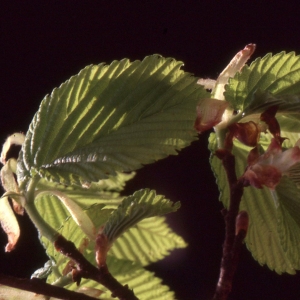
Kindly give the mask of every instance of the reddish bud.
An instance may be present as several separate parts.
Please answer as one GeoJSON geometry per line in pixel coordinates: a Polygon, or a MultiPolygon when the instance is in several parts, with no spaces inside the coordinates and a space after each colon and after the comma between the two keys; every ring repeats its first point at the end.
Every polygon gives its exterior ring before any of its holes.
{"type": "Polygon", "coordinates": [[[277,141],[281,144],[287,138],[282,138],[280,135],[280,126],[276,118],[275,117],[276,114],[278,109],[278,106],[273,106],[269,108],[266,111],[261,114],[260,119],[260,120],[265,122],[268,126],[268,128],[271,133],[277,141]]]}
{"type": "Polygon", "coordinates": [[[255,147],[250,151],[247,159],[247,163],[249,166],[252,165],[259,159],[260,156],[257,145],[256,147],[255,147]]]}
{"type": "Polygon", "coordinates": [[[245,211],[240,211],[236,218],[235,228],[236,227],[235,235],[237,235],[242,231],[244,231],[246,234],[248,229],[249,223],[249,217],[247,212],[245,211]]]}
{"type": "Polygon", "coordinates": [[[248,121],[250,122],[242,123],[235,123],[229,126],[229,129],[233,137],[237,138],[240,142],[246,145],[251,147],[255,147],[256,146],[259,139],[260,131],[257,125],[257,124],[252,121],[248,121]]]}
{"type": "Polygon", "coordinates": [[[96,242],[96,260],[98,267],[102,267],[106,265],[106,263],[107,253],[111,246],[108,240],[107,236],[102,233],[101,233],[97,235],[96,242]]]}
{"type": "Polygon", "coordinates": [[[282,174],[280,170],[279,170],[275,167],[271,165],[265,165],[257,163],[250,167],[246,172],[245,171],[244,177],[250,185],[260,189],[263,188],[263,184],[264,185],[271,189],[275,189],[276,186],[279,182],[282,176],[282,174]]]}
{"type": "Polygon", "coordinates": [[[197,106],[197,117],[194,124],[194,128],[200,133],[201,133],[209,129],[210,129],[216,125],[221,122],[223,113],[228,106],[228,102],[223,101],[215,99],[208,98],[200,101],[200,102],[197,106]]]}

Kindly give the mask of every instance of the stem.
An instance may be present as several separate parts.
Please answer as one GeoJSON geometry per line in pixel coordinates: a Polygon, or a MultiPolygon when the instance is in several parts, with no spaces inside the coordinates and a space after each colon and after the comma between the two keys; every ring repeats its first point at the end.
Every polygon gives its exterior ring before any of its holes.
{"type": "Polygon", "coordinates": [[[26,195],[26,202],[25,209],[28,215],[38,230],[40,235],[44,236],[50,241],[53,243],[57,238],[60,234],[55,230],[47,223],[44,220],[40,215],[34,204],[35,194],[35,188],[37,184],[40,179],[39,177],[36,177],[31,179],[28,185],[28,187],[26,195]]]}
{"type": "MultiPolygon", "coordinates": [[[[48,284],[41,280],[36,278],[30,279],[17,278],[0,274],[0,284],[14,288],[31,292],[37,294],[43,295],[60,299],[71,300],[91,300],[96,298],[88,296],[84,294],[71,291],[65,289],[60,287],[55,286],[48,284]]],[[[32,299],[36,296],[33,294],[32,299]]]]}
{"type": "Polygon", "coordinates": [[[225,241],[223,245],[223,254],[221,264],[219,279],[213,300],[226,300],[232,288],[232,282],[237,267],[241,246],[246,235],[246,231],[240,230],[236,236],[236,218],[239,211],[239,207],[243,193],[244,184],[243,180],[237,180],[235,169],[235,157],[228,151],[222,151],[222,154],[217,156],[222,159],[222,162],[226,172],[230,190],[230,203],[229,208],[225,215],[225,223],[226,227],[225,236],[225,241]]]}
{"type": "Polygon", "coordinates": [[[227,128],[218,128],[217,126],[213,129],[215,129],[215,132],[217,140],[218,149],[224,149],[225,147],[225,141],[227,130],[227,128]]]}

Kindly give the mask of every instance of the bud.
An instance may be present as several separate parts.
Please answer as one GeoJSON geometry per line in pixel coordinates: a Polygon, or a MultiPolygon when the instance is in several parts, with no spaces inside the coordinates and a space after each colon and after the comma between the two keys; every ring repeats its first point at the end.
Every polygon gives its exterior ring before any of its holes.
{"type": "Polygon", "coordinates": [[[245,211],[240,211],[236,218],[235,228],[236,227],[235,235],[237,235],[242,231],[244,231],[246,235],[247,233],[247,232],[249,224],[249,217],[247,212],[245,211]]]}

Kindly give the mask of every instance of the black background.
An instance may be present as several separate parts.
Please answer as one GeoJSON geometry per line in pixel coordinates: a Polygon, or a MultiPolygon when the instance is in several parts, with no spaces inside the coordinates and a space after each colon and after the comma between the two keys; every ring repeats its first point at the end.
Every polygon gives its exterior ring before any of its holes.
{"type": "MultiPolygon", "coordinates": [[[[18,131],[26,132],[32,118],[44,96],[88,64],[97,64],[127,57],[133,60],[155,53],[173,57],[185,63],[184,69],[198,76],[216,78],[235,53],[249,43],[257,43],[257,49],[253,58],[271,52],[276,53],[283,50],[300,52],[299,35],[299,6],[298,2],[273,1],[210,1],[46,1],[12,1],[0,6],[1,23],[0,50],[0,80],[0,141],[4,141],[9,134],[18,131]]],[[[181,234],[189,244],[188,248],[176,251],[163,261],[150,267],[174,290],[180,300],[211,299],[218,276],[224,233],[224,224],[220,211],[222,207],[218,200],[217,187],[208,163],[207,134],[177,155],[147,166],[139,171],[135,179],[127,185],[126,194],[147,187],[152,188],[174,201],[181,200],[182,206],[179,212],[168,217],[169,222],[177,233],[181,234]]],[[[230,299],[300,299],[300,277],[285,274],[280,276],[253,260],[248,250],[244,247],[230,299]]],[[[35,229],[24,216],[20,219],[22,235],[15,251],[6,255],[3,250],[7,240],[4,233],[0,231],[0,272],[21,277],[28,276],[46,260],[35,229]]]]}

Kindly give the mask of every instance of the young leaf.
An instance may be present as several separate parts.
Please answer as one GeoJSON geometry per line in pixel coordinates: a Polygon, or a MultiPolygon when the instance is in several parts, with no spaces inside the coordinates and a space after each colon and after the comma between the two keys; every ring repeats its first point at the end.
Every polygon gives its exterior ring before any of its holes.
{"type": "Polygon", "coordinates": [[[225,88],[225,97],[227,101],[229,101],[236,110],[242,111],[251,103],[254,93],[258,90],[268,91],[276,96],[300,94],[300,86],[299,82],[300,70],[300,57],[296,56],[294,52],[288,53],[282,52],[273,56],[269,54],[262,58],[258,58],[248,66],[244,66],[241,72],[236,73],[235,77],[230,79],[228,84],[225,88]]]}
{"type": "MultiPolygon", "coordinates": [[[[68,217],[60,224],[60,228],[56,228],[66,239],[72,241],[75,245],[85,256],[91,263],[95,264],[95,243],[89,240],[82,230],[78,230],[78,226],[72,218],[68,217]]],[[[53,283],[55,280],[63,275],[66,275],[70,270],[67,265],[69,261],[69,259],[56,250],[52,242],[48,242],[50,241],[43,237],[41,239],[46,249],[48,255],[55,264],[52,268],[53,272],[48,278],[48,282],[53,283]]],[[[103,209],[103,205],[92,205],[86,212],[89,217],[93,222],[96,228],[98,229],[106,223],[111,213],[111,209],[103,209]]]]}
{"type": "Polygon", "coordinates": [[[100,64],[87,67],[44,98],[37,113],[34,117],[26,136],[18,161],[18,179],[20,183],[37,172],[44,178],[66,184],[76,183],[81,184],[105,178],[109,175],[114,175],[116,171],[129,171],[137,169],[143,165],[176,153],[196,138],[193,126],[197,101],[209,94],[197,83],[197,79],[179,69],[183,64],[171,58],[164,58],[158,55],[152,55],[141,61],[131,62],[127,59],[113,62],[109,65],[100,64]]]}
{"type": "MultiPolygon", "coordinates": [[[[143,269],[140,261],[145,264],[159,259],[168,254],[169,251],[177,247],[182,247],[184,243],[181,238],[175,235],[166,225],[163,217],[155,217],[142,221],[134,228],[129,229],[123,236],[129,233],[128,237],[134,237],[130,246],[122,241],[118,244],[118,238],[108,255],[107,264],[110,271],[122,284],[128,284],[130,288],[134,288],[135,295],[141,299],[174,299],[173,292],[170,292],[168,287],[161,284],[161,280],[155,277],[149,272],[143,269]],[[142,257],[126,257],[126,253],[141,248],[136,255],[142,257]],[[152,243],[148,248],[143,246],[145,238],[152,243]],[[123,256],[120,257],[119,246],[122,246],[123,256]],[[116,252],[112,251],[116,244],[116,252]],[[142,231],[137,234],[137,230],[142,231]],[[170,237],[172,241],[168,241],[170,237]]],[[[91,263],[95,264],[95,243],[86,240],[84,233],[76,228],[77,226],[73,219],[68,218],[59,231],[64,236],[68,239],[73,241],[77,247],[91,263]]],[[[47,250],[48,255],[57,263],[52,269],[53,271],[46,281],[53,283],[63,275],[65,275],[70,271],[69,260],[64,256],[55,250],[53,244],[43,238],[43,242],[47,250]]],[[[99,206],[94,206],[86,211],[88,215],[94,223],[97,228],[101,227],[109,218],[111,211],[104,209],[98,209],[99,206]]],[[[108,291],[97,283],[92,281],[83,279],[79,288],[95,288],[106,292],[99,298],[108,299],[113,299],[108,291]]],[[[75,283],[66,287],[76,291],[78,288],[75,283]]],[[[156,201],[158,206],[164,201],[156,201]]],[[[157,209],[157,213],[166,208],[157,209]]]]}
{"type": "Polygon", "coordinates": [[[131,227],[135,226],[137,223],[146,218],[157,216],[165,214],[176,211],[180,206],[180,202],[174,203],[164,198],[164,196],[156,195],[155,191],[147,189],[135,192],[132,196],[126,197],[119,206],[114,212],[109,219],[104,228],[102,233],[107,237],[110,243],[112,243],[122,234],[131,227]]]}
{"type": "Polygon", "coordinates": [[[86,215],[82,208],[73,200],[66,195],[66,194],[59,191],[52,191],[52,194],[56,197],[57,197],[67,210],[76,223],[87,236],[91,239],[95,239],[96,237],[96,230],[93,223],[90,218],[86,215]]]}
{"type": "Polygon", "coordinates": [[[0,220],[1,226],[4,231],[7,235],[8,239],[8,243],[5,248],[5,252],[9,252],[13,250],[19,238],[20,234],[20,229],[15,215],[9,203],[8,198],[9,197],[3,197],[1,198],[0,199],[0,220]]]}
{"type": "Polygon", "coordinates": [[[71,186],[67,187],[41,179],[38,184],[37,189],[44,192],[38,193],[35,199],[35,204],[39,213],[49,225],[56,229],[60,228],[63,223],[70,215],[65,206],[58,199],[55,195],[56,192],[62,193],[66,195],[76,203],[83,209],[86,209],[95,204],[99,204],[106,205],[107,208],[116,208],[121,202],[123,198],[119,194],[123,189],[126,181],[131,179],[135,174],[125,174],[119,173],[115,176],[111,176],[107,179],[92,183],[88,188],[83,188],[79,186],[71,186]],[[54,193],[51,193],[53,189],[54,193]]]}
{"type": "Polygon", "coordinates": [[[139,263],[144,266],[157,261],[169,255],[170,251],[175,249],[187,247],[187,245],[182,238],[173,232],[165,221],[165,217],[152,217],[139,222],[136,226],[132,227],[128,230],[115,241],[109,252],[109,254],[119,259],[134,261],[139,263]]]}
{"type": "Polygon", "coordinates": [[[7,163],[6,162],[6,155],[12,145],[22,145],[25,139],[25,135],[21,133],[14,133],[6,139],[6,140],[2,147],[2,150],[0,158],[0,162],[3,164],[7,163]]]}

